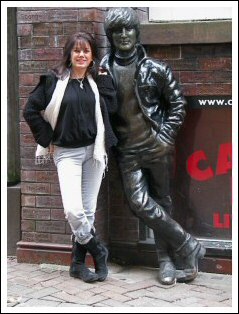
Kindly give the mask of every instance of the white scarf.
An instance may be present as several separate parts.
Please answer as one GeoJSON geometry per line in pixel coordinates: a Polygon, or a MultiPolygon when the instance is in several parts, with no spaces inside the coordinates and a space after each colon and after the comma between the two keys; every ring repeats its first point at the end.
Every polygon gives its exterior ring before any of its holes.
{"type": "MultiPolygon", "coordinates": [[[[89,74],[87,77],[90,85],[94,93],[95,97],[95,116],[97,129],[97,133],[94,146],[93,158],[97,161],[101,163],[106,167],[107,163],[107,156],[105,148],[105,129],[104,125],[101,111],[100,107],[100,103],[99,92],[96,84],[91,75],[89,74]]],[[[70,77],[69,73],[64,79],[58,79],[57,83],[50,102],[47,106],[44,112],[43,118],[48,122],[49,122],[53,130],[55,128],[60,108],[63,96],[70,77]]],[[[36,155],[35,153],[36,158],[35,163],[38,164],[45,164],[50,160],[50,156],[49,147],[45,148],[38,144],[37,146],[36,155]]]]}

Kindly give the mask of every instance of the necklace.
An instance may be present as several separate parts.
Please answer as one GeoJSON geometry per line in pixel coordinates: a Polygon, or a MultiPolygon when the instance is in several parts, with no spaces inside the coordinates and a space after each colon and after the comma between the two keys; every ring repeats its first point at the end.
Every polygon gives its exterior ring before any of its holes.
{"type": "Polygon", "coordinates": [[[81,78],[83,79],[76,79],[79,83],[80,84],[80,88],[83,89],[83,82],[85,77],[81,78]]]}

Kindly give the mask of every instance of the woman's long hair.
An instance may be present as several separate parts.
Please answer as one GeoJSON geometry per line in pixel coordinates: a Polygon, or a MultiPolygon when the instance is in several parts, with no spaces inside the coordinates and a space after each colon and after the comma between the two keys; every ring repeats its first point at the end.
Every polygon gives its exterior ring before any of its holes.
{"type": "Polygon", "coordinates": [[[98,58],[97,54],[97,50],[95,41],[92,35],[91,35],[87,33],[79,32],[70,36],[67,41],[64,47],[62,60],[60,62],[56,67],[52,69],[52,71],[56,76],[60,78],[64,78],[69,72],[71,68],[71,52],[75,45],[78,45],[84,48],[85,45],[88,44],[90,45],[94,62],[88,67],[87,72],[89,73],[95,78],[97,71],[98,58]]]}

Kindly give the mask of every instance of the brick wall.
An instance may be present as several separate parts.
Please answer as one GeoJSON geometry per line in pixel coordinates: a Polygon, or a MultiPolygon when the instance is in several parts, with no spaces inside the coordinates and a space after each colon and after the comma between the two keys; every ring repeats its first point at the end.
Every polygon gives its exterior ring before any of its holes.
{"type": "Polygon", "coordinates": [[[184,94],[185,96],[206,95],[231,95],[232,90],[231,83],[232,56],[231,44],[221,44],[206,44],[184,45],[154,46],[148,46],[148,54],[153,57],[166,61],[172,68],[175,74],[175,76],[183,88],[184,94]]]}

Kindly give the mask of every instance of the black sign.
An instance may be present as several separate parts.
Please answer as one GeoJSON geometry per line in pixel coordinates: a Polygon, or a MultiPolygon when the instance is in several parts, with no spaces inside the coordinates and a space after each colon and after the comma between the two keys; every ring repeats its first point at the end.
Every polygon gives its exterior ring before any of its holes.
{"type": "Polygon", "coordinates": [[[176,161],[177,165],[175,173],[175,194],[176,202],[175,217],[185,228],[189,232],[200,238],[205,238],[217,240],[231,240],[232,234],[232,137],[232,114],[230,102],[231,97],[219,96],[217,97],[188,97],[188,109],[185,121],[178,135],[176,142],[176,161]],[[207,100],[217,101],[221,100],[222,105],[206,103],[207,100]],[[204,100],[206,105],[199,105],[199,100],[204,100]],[[214,108],[222,108],[219,110],[214,110],[214,108]]]}
{"type": "Polygon", "coordinates": [[[232,108],[232,96],[230,95],[226,95],[228,96],[189,96],[185,98],[187,99],[189,108],[197,109],[210,108],[217,109],[224,108],[229,107],[227,108],[232,108]]]}

